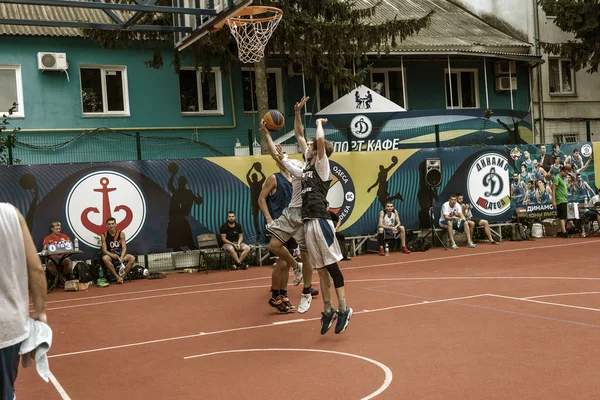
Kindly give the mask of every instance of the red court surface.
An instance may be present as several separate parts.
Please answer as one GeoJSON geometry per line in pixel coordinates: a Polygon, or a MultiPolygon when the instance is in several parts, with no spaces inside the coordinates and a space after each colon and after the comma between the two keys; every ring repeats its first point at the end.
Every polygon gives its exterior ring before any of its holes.
{"type": "MultiPolygon", "coordinates": [[[[503,242],[499,247],[482,243],[475,249],[444,250],[436,249],[423,253],[360,256],[340,264],[345,276],[347,299],[355,313],[346,333],[319,335],[322,296],[315,297],[308,314],[277,314],[268,304],[271,267],[257,267],[242,271],[168,275],[167,279],[134,282],[76,293],[55,292],[48,296],[48,318],[55,335],[50,361],[55,383],[43,383],[33,368],[21,369],[17,384],[17,398],[22,399],[250,399],[585,399],[600,398],[600,284],[599,237],[580,239],[541,239],[531,242],[503,242]]],[[[299,301],[300,287],[290,287],[290,298],[295,305],[299,301]]]]}

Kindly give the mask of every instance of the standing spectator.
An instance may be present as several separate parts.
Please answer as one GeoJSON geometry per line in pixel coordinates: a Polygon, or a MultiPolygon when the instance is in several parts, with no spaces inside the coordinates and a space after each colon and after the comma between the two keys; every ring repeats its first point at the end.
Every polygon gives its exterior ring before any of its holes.
{"type": "Polygon", "coordinates": [[[457,195],[453,194],[449,196],[449,200],[442,205],[441,213],[439,221],[439,224],[442,229],[447,229],[449,239],[451,243],[451,249],[455,250],[458,249],[454,239],[454,231],[464,232],[467,237],[467,248],[476,248],[476,245],[472,243],[470,226],[463,214],[461,207],[457,202],[457,195]]]}
{"type": "Polygon", "coordinates": [[[46,282],[43,269],[25,220],[19,211],[11,205],[6,203],[0,203],[0,245],[4,254],[0,258],[0,398],[4,400],[15,399],[14,383],[17,377],[21,343],[29,337],[29,295],[31,294],[34,311],[31,318],[42,322],[47,323],[46,310],[46,282]]]}
{"type": "Polygon", "coordinates": [[[569,166],[563,166],[559,174],[554,179],[552,190],[552,205],[557,209],[557,213],[560,223],[560,231],[557,235],[557,237],[562,237],[566,238],[570,236],[566,233],[567,205],[567,186],[565,180],[566,177],[569,172],[569,166]]]}
{"type": "Polygon", "coordinates": [[[392,236],[395,240],[399,238],[401,243],[402,252],[406,254],[411,254],[410,250],[406,247],[405,234],[405,229],[400,220],[399,215],[392,202],[388,201],[385,206],[385,209],[380,211],[378,227],[378,237],[380,248],[379,255],[385,255],[384,246],[385,236],[392,236]]]}
{"type": "Polygon", "coordinates": [[[539,163],[543,169],[545,171],[549,171],[551,166],[553,163],[553,156],[547,153],[546,145],[542,144],[541,146],[540,144],[540,150],[541,154],[539,159],[539,163]]]}
{"type": "MultiPolygon", "coordinates": [[[[48,244],[54,244],[62,242],[72,242],[68,235],[61,233],[61,223],[57,221],[51,223],[51,228],[50,226],[51,233],[44,238],[43,245],[43,250],[47,250],[48,244]]],[[[64,277],[68,276],[72,271],[72,261],[68,257],[63,260],[61,267],[61,272],[64,277]]],[[[46,266],[51,275],[56,276],[57,271],[56,270],[55,263],[49,260],[48,259],[46,266]]],[[[60,259],[60,256],[50,256],[55,260],[60,259]]]]}
{"type": "Polygon", "coordinates": [[[220,227],[220,234],[222,243],[222,249],[231,255],[231,256],[234,261],[233,270],[240,269],[248,269],[249,265],[243,262],[250,252],[250,248],[247,244],[243,243],[243,230],[240,224],[236,222],[236,216],[234,211],[228,211],[227,216],[227,222],[220,227]]]}

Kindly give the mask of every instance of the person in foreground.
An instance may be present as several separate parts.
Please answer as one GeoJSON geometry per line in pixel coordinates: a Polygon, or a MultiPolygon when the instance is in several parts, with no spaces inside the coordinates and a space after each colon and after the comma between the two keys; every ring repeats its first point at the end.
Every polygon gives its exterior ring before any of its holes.
{"type": "Polygon", "coordinates": [[[302,217],[304,221],[306,243],[313,267],[318,270],[324,305],[321,321],[321,335],[327,334],[336,318],[335,334],[343,333],[347,328],[354,310],[346,305],[346,301],[343,275],[337,263],[343,258],[339,245],[335,237],[335,230],[328,209],[327,195],[332,177],[328,158],[333,152],[333,144],[325,140],[323,126],[328,120],[319,118],[316,122],[316,139],[309,144],[305,154],[307,164],[303,172],[302,181],[302,217]],[[338,302],[339,311],[332,307],[330,289],[330,279],[333,280],[338,302]]]}
{"type": "Polygon", "coordinates": [[[0,400],[11,400],[16,399],[14,385],[17,376],[21,343],[29,337],[29,294],[31,294],[34,312],[31,318],[47,323],[46,310],[46,283],[44,271],[36,249],[24,218],[16,208],[6,203],[0,203],[0,246],[2,246],[3,255],[0,260],[0,400]]]}

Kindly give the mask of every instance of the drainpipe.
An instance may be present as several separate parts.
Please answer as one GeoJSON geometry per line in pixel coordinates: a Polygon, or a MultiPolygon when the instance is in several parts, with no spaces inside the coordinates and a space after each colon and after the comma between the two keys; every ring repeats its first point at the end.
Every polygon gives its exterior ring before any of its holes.
{"type": "MultiPolygon", "coordinates": [[[[539,110],[540,130],[540,143],[542,144],[546,143],[545,136],[544,108],[543,102],[544,104],[542,81],[542,76],[541,63],[537,67],[537,86],[539,110]]],[[[536,56],[540,56],[540,47],[539,42],[540,38],[539,19],[539,10],[537,0],[532,0],[533,7],[534,25],[534,40],[536,56]]]]}

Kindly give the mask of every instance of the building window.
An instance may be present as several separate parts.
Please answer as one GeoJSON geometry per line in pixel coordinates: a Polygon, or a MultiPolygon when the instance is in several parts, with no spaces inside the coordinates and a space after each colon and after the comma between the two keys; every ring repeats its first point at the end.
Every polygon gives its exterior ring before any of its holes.
{"type": "Polygon", "coordinates": [[[549,90],[550,94],[575,94],[574,76],[574,72],[571,66],[571,61],[567,59],[563,59],[549,58],[549,90]]]}
{"type": "Polygon", "coordinates": [[[222,103],[222,88],[221,73],[218,68],[213,68],[211,72],[203,72],[199,70],[182,68],[179,74],[179,83],[180,91],[181,111],[183,115],[204,114],[223,114],[222,103]]]}
{"type": "Polygon", "coordinates": [[[579,142],[579,133],[577,132],[570,132],[568,133],[563,133],[555,134],[553,135],[554,143],[560,144],[569,143],[575,143],[579,142]]]}
{"type": "Polygon", "coordinates": [[[450,80],[448,78],[448,69],[445,69],[445,77],[446,99],[447,108],[479,108],[478,74],[476,69],[452,69],[450,80]],[[450,87],[450,83],[451,81],[451,90],[450,87]]]}
{"type": "Polygon", "coordinates": [[[8,115],[8,111],[12,108],[14,103],[18,103],[16,107],[13,111],[12,117],[24,117],[22,81],[21,72],[21,67],[18,65],[0,65],[0,92],[0,117],[3,115],[8,115]]]}
{"type": "Polygon", "coordinates": [[[374,91],[392,101],[407,110],[407,104],[404,93],[405,81],[405,71],[403,72],[401,68],[394,68],[390,69],[373,69],[371,72],[371,87],[374,91]]]}
{"type": "Polygon", "coordinates": [[[84,116],[129,116],[129,103],[128,96],[126,67],[87,67],[80,67],[82,107],[84,116]]]}
{"type": "MultiPolygon", "coordinates": [[[[283,111],[282,81],[280,69],[267,68],[267,75],[268,108],[283,111]]],[[[256,96],[256,83],[254,70],[246,69],[242,69],[243,100],[244,108],[244,112],[249,113],[257,112],[258,106],[256,96]]]]}

